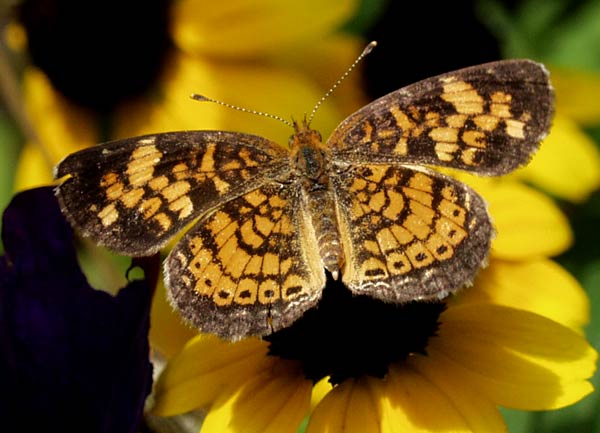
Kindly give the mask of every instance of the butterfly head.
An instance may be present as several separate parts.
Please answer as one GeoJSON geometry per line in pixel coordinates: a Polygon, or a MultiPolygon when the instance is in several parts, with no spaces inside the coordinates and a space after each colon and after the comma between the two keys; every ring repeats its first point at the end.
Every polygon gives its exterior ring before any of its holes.
{"type": "Polygon", "coordinates": [[[294,128],[295,132],[290,138],[289,143],[293,163],[296,170],[309,178],[317,179],[322,175],[327,159],[327,152],[322,140],[321,134],[317,131],[309,127],[305,119],[301,124],[294,121],[294,128]]]}
{"type": "Polygon", "coordinates": [[[294,134],[290,136],[288,145],[294,155],[299,147],[310,145],[312,147],[325,149],[320,132],[310,127],[310,125],[305,116],[301,123],[292,119],[293,130],[294,128],[294,134]]]}

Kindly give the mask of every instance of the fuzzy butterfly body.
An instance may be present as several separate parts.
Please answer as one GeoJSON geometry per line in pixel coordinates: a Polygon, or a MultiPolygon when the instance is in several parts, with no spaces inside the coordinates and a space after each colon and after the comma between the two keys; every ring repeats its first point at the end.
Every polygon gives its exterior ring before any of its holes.
{"type": "Polygon", "coordinates": [[[441,299],[470,283],[488,256],[493,228],[483,199],[467,185],[427,167],[434,166],[455,168],[486,176],[503,175],[527,163],[550,128],[554,95],[544,66],[528,60],[507,60],[480,65],[430,78],[393,92],[363,107],[341,123],[326,142],[307,123],[297,124],[288,149],[259,136],[221,131],[188,131],[164,133],[120,140],[83,150],[65,158],[56,168],[55,178],[66,178],[56,191],[64,213],[82,234],[120,253],[135,256],[154,254],[191,222],[191,229],[178,241],[165,260],[165,279],[171,301],[186,319],[203,331],[233,340],[253,335],[263,336],[288,326],[319,301],[328,273],[341,280],[352,292],[395,303],[441,299]]]}

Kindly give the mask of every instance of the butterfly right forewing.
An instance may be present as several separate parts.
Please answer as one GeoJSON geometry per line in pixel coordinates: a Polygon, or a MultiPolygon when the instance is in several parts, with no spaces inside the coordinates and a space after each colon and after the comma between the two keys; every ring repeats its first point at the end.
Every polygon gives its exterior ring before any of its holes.
{"type": "Polygon", "coordinates": [[[391,93],[369,104],[350,116],[340,124],[328,141],[334,159],[340,161],[363,161],[373,163],[402,163],[448,167],[470,171],[482,175],[503,175],[527,163],[548,132],[553,114],[553,92],[545,66],[529,60],[506,60],[475,66],[429,78],[391,93]]]}

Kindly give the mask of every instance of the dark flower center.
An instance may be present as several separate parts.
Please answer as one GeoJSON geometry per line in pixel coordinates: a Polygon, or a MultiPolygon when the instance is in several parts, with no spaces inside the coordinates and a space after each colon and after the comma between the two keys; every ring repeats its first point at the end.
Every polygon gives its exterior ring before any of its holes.
{"type": "Polygon", "coordinates": [[[24,0],[19,7],[19,18],[26,29],[30,55],[33,62],[44,71],[56,88],[65,96],[74,102],[86,107],[102,112],[110,110],[117,104],[146,92],[156,80],[162,68],[169,45],[168,24],[170,2],[166,0],[132,0],[128,1],[114,0],[89,1],[69,0],[24,0]]]}
{"type": "Polygon", "coordinates": [[[329,277],[321,300],[316,308],[310,310],[290,327],[276,332],[265,338],[270,344],[269,355],[301,361],[305,376],[315,382],[326,376],[330,376],[330,382],[334,385],[348,378],[369,375],[377,377],[385,377],[390,363],[404,360],[411,353],[425,353],[428,340],[437,333],[439,316],[445,308],[445,302],[417,302],[401,305],[381,302],[370,297],[354,295],[340,282],[329,277]]]}

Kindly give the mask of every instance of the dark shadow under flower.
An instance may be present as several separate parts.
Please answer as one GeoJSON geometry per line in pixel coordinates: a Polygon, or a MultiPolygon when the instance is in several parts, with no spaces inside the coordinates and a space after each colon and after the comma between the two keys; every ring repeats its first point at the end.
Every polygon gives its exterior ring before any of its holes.
{"type": "Polygon", "coordinates": [[[152,387],[152,367],[148,358],[149,309],[158,271],[158,256],[138,263],[145,271],[146,279],[132,281],[115,296],[91,288],[79,267],[73,243],[71,230],[61,213],[51,187],[46,187],[23,192],[14,197],[4,214],[2,236],[6,253],[0,260],[0,390],[0,417],[4,431],[119,432],[133,432],[137,430],[146,397],[152,387]]]}

